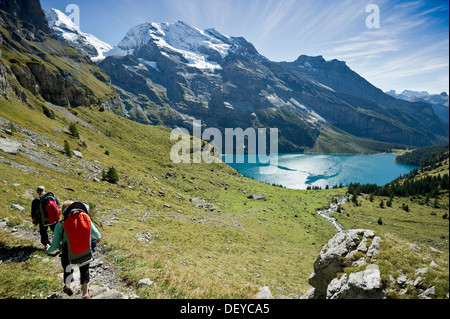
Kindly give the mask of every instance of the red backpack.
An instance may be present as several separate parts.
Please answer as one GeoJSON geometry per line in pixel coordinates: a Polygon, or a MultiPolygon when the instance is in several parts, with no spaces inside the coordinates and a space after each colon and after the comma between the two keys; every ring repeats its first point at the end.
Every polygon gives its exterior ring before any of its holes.
{"type": "Polygon", "coordinates": [[[60,219],[60,212],[56,203],[56,198],[54,194],[52,193],[45,193],[39,197],[40,201],[40,205],[39,208],[41,216],[41,221],[42,225],[47,226],[49,226],[57,223],[60,219]]]}
{"type": "Polygon", "coordinates": [[[80,202],[76,202],[67,207],[64,211],[64,220],[62,223],[64,230],[64,234],[68,248],[69,263],[81,266],[91,262],[93,259],[91,245],[91,219],[88,214],[89,206],[80,202]]]}

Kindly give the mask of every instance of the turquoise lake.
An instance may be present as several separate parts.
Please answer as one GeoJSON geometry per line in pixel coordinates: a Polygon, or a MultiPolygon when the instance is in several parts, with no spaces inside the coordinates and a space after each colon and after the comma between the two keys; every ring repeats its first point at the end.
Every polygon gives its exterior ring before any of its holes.
{"type": "Polygon", "coordinates": [[[223,157],[222,160],[245,176],[253,178],[257,181],[280,185],[293,189],[305,189],[309,186],[313,187],[318,186],[324,188],[328,185],[331,189],[334,185],[341,185],[345,186],[352,182],[355,183],[384,185],[390,182],[394,179],[409,172],[417,167],[395,163],[396,156],[392,154],[358,155],[340,155],[318,154],[307,154],[299,153],[297,154],[278,154],[278,158],[274,155],[269,159],[258,161],[259,158],[255,155],[228,155],[223,157]],[[271,164],[261,164],[265,162],[271,164]],[[240,161],[244,163],[236,163],[240,161]]]}

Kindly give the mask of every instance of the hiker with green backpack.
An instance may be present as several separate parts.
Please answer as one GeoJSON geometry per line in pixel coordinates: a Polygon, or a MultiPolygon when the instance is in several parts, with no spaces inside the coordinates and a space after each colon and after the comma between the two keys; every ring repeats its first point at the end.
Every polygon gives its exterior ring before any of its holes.
{"type": "Polygon", "coordinates": [[[89,299],[92,295],[92,291],[88,289],[89,277],[89,263],[93,261],[93,257],[92,253],[94,244],[100,241],[101,235],[91,220],[89,213],[89,205],[81,202],[65,201],[62,206],[63,220],[57,223],[54,232],[54,236],[51,246],[47,248],[46,252],[50,253],[57,249],[62,242],[61,256],[61,263],[64,270],[64,286],[63,291],[70,296],[73,292],[71,285],[73,277],[73,267],[78,265],[80,272],[80,282],[82,290],[83,299],[89,299]]]}
{"type": "Polygon", "coordinates": [[[50,245],[48,234],[48,226],[53,233],[56,225],[60,218],[60,212],[58,208],[60,204],[58,200],[54,194],[50,192],[47,193],[44,186],[38,186],[36,191],[37,191],[38,196],[32,201],[31,214],[32,221],[34,225],[39,225],[39,231],[41,238],[41,242],[43,246],[47,249],[50,245]]]}

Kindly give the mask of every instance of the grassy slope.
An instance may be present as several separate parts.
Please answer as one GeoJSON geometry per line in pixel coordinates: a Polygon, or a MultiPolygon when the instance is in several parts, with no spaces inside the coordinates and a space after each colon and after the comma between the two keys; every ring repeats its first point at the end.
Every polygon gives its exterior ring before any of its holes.
{"type": "MultiPolygon", "coordinates": [[[[355,206],[351,201],[342,206],[342,212],[334,214],[337,219],[346,229],[359,228],[370,228],[377,232],[384,240],[382,244],[383,249],[380,257],[380,268],[387,285],[389,285],[389,273],[396,279],[399,275],[398,270],[402,269],[409,278],[414,278],[415,269],[430,267],[430,272],[425,276],[425,286],[435,285],[437,289],[437,296],[443,299],[449,290],[449,222],[448,218],[449,202],[449,195],[447,191],[441,192],[437,199],[437,206],[434,205],[434,198],[430,199],[428,204],[425,203],[426,197],[394,197],[392,207],[386,207],[387,197],[375,197],[372,203],[368,195],[358,199],[359,206],[355,206]],[[417,251],[406,244],[412,243],[422,248],[422,251],[417,251]],[[440,250],[443,254],[432,252],[430,247],[440,250]],[[440,267],[434,268],[430,266],[432,260],[440,267]],[[380,209],[379,205],[382,199],[386,206],[380,209]],[[403,205],[408,205],[409,213],[402,209],[403,205]],[[380,217],[383,221],[382,225],[377,224],[380,217]]],[[[449,174],[449,159],[443,161],[443,166],[426,173],[422,172],[415,178],[421,178],[426,175],[449,174]]],[[[417,292],[411,289],[401,298],[417,298],[417,292]]],[[[394,293],[393,297],[399,297],[394,293]]]]}
{"type": "MultiPolygon", "coordinates": [[[[17,187],[8,186],[1,190],[0,218],[8,217],[31,228],[29,213],[32,195],[37,184],[44,184],[62,200],[73,199],[95,204],[95,218],[105,239],[103,243],[125,279],[132,283],[147,276],[156,283],[152,288],[141,288],[139,292],[143,298],[252,298],[260,285],[270,285],[275,296],[305,293],[310,287],[306,282],[313,269],[312,263],[323,246],[334,233],[331,225],[313,211],[327,205],[333,196],[343,190],[309,191],[290,190],[259,183],[240,176],[232,169],[224,164],[181,164],[170,167],[169,152],[173,142],[168,139],[170,131],[164,128],[147,126],[126,120],[109,112],[100,112],[96,109],[76,108],[78,116],[96,128],[92,130],[78,124],[81,137],[79,141],[66,134],[69,122],[58,112],[56,121],[48,119],[39,111],[34,111],[22,104],[12,101],[0,100],[0,115],[18,125],[52,138],[61,145],[67,139],[73,149],[79,148],[83,154],[83,160],[93,162],[105,169],[111,166],[118,168],[120,179],[118,186],[86,178],[80,160],[60,154],[54,155],[55,161],[65,159],[70,166],[64,166],[70,173],[64,174],[44,168],[20,154],[10,155],[0,151],[0,157],[39,169],[40,175],[27,174],[4,163],[0,163],[0,178],[8,185],[19,183],[17,187]],[[216,210],[195,208],[189,201],[198,196],[213,204],[216,210]],[[266,202],[246,199],[250,193],[260,193],[270,199],[266,202]],[[149,242],[136,241],[136,233],[147,232],[152,236],[149,242]],[[11,209],[10,204],[19,204],[27,209],[23,214],[11,209]],[[169,170],[175,177],[163,177],[169,170]],[[86,141],[87,149],[80,147],[82,141],[86,141]]],[[[40,288],[22,290],[21,286],[2,281],[0,285],[20,296],[41,293],[40,288]]],[[[56,277],[57,271],[44,274],[51,283],[56,277]]],[[[20,133],[14,133],[14,138],[23,139],[20,133]]]]}

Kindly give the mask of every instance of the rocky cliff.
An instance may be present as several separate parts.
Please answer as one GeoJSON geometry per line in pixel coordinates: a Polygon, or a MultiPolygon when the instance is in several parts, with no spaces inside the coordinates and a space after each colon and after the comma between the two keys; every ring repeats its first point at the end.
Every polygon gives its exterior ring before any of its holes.
{"type": "Polygon", "coordinates": [[[6,97],[12,92],[23,102],[27,103],[28,99],[32,96],[44,102],[49,102],[57,105],[74,107],[78,106],[99,105],[116,96],[115,92],[108,84],[109,78],[94,64],[84,55],[72,47],[58,41],[54,33],[48,26],[47,21],[38,1],[21,1],[8,0],[0,2],[0,65],[0,94],[6,97]]]}

